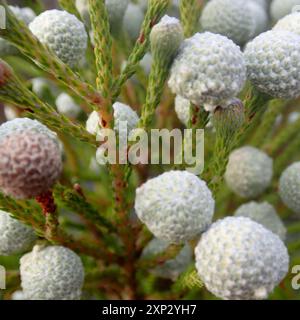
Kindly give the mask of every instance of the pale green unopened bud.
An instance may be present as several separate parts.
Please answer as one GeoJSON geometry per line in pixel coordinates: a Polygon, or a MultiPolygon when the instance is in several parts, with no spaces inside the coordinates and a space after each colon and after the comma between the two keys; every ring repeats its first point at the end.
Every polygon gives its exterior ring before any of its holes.
{"type": "Polygon", "coordinates": [[[228,102],[227,106],[220,106],[216,108],[213,114],[212,121],[213,119],[213,124],[217,132],[219,132],[222,134],[231,134],[235,132],[240,129],[243,125],[245,121],[245,113],[244,106],[241,100],[235,98],[228,102]]]}
{"type": "Polygon", "coordinates": [[[152,54],[155,61],[159,61],[165,64],[171,63],[179,48],[184,38],[183,31],[180,21],[176,18],[165,15],[158,24],[154,26],[152,30],[150,35],[151,47],[152,54]]]}

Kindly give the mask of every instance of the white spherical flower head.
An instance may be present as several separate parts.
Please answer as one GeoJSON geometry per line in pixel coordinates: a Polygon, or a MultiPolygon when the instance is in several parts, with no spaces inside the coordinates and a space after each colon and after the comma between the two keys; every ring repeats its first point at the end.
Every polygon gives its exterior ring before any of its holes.
{"type": "Polygon", "coordinates": [[[39,246],[35,246],[33,251],[23,256],[20,260],[20,265],[21,283],[24,295],[29,300],[79,300],[81,296],[81,291],[84,279],[84,269],[80,257],[69,249],[61,246],[51,246],[45,247],[39,246]]]}
{"type": "Polygon", "coordinates": [[[282,174],[280,178],[279,185],[279,193],[282,200],[286,206],[294,212],[300,214],[300,162],[296,162],[289,166],[282,174]]]}
{"type": "Polygon", "coordinates": [[[218,221],[212,225],[206,233],[204,233],[195,250],[196,260],[196,266],[199,276],[204,283],[207,289],[216,296],[223,299],[238,300],[253,300],[266,299],[276,286],[280,283],[287,273],[289,268],[289,258],[287,250],[284,244],[279,237],[259,224],[247,218],[241,217],[229,217],[218,221]]]}
{"type": "Polygon", "coordinates": [[[0,125],[0,154],[0,181],[1,189],[5,194],[22,199],[35,197],[51,188],[60,176],[62,165],[62,161],[60,145],[56,134],[50,130],[39,121],[26,118],[17,118],[0,125]]]}
{"type": "Polygon", "coordinates": [[[45,11],[38,16],[30,23],[29,27],[32,33],[38,38],[40,42],[47,46],[65,63],[72,67],[74,67],[84,58],[87,46],[87,34],[83,23],[75,16],[65,11],[64,11],[54,9],[45,11]]]}
{"type": "MultiPolygon", "coordinates": [[[[117,102],[113,104],[114,114],[114,129],[118,131],[121,123],[122,127],[127,125],[127,133],[129,134],[132,130],[136,128],[137,124],[138,124],[139,118],[136,112],[129,107],[129,106],[122,103],[117,102]]],[[[99,115],[96,111],[95,111],[90,114],[90,115],[86,123],[86,130],[90,133],[94,135],[100,134],[101,130],[101,123],[99,115]]]]}
{"type": "Polygon", "coordinates": [[[243,55],[239,47],[226,37],[216,34],[207,32],[196,34],[191,38],[184,41],[172,65],[170,78],[168,83],[173,93],[181,96],[197,105],[203,105],[210,110],[220,104],[224,104],[233,97],[237,96],[243,87],[246,79],[246,68],[243,55]]]}
{"type": "Polygon", "coordinates": [[[273,30],[283,30],[292,32],[298,34],[300,37],[300,9],[299,12],[295,12],[286,16],[279,20],[275,26],[274,26],[273,30]]]}
{"type": "Polygon", "coordinates": [[[291,32],[278,30],[276,31],[269,31],[261,34],[248,44],[245,50],[245,58],[247,66],[248,78],[259,90],[275,98],[290,99],[294,99],[300,96],[300,74],[298,71],[300,67],[300,36],[291,32]]]}
{"type": "Polygon", "coordinates": [[[181,122],[185,125],[187,125],[189,121],[190,117],[190,108],[191,104],[190,101],[178,95],[177,95],[175,99],[175,110],[178,117],[181,122]]]}
{"type": "Polygon", "coordinates": [[[278,215],[275,209],[272,205],[267,202],[258,203],[258,202],[251,201],[251,202],[242,205],[235,211],[234,215],[237,217],[247,217],[260,224],[271,231],[276,234],[284,241],[286,237],[286,233],[287,231],[282,221],[278,215]]]}
{"type": "Polygon", "coordinates": [[[65,93],[62,93],[57,97],[56,102],[56,106],[59,113],[66,115],[66,116],[74,119],[77,118],[81,111],[81,110],[80,106],[76,103],[72,97],[65,93]]]}
{"type": "Polygon", "coordinates": [[[300,36],[291,32],[279,30],[273,30],[261,34],[252,41],[247,44],[244,55],[246,60],[248,77],[249,79],[257,89],[275,98],[292,99],[296,98],[300,96],[300,54],[300,36]]]}
{"type": "MultiPolygon", "coordinates": [[[[163,264],[158,266],[151,270],[152,273],[159,277],[169,279],[175,281],[182,272],[184,272],[192,261],[192,251],[190,245],[186,244],[180,251],[174,259],[168,260],[163,264]]],[[[147,259],[162,253],[168,248],[169,244],[167,242],[154,238],[147,245],[144,249],[142,253],[142,257],[147,259]]]]}
{"type": "Polygon", "coordinates": [[[199,236],[211,223],[214,212],[214,208],[215,202],[210,191],[207,186],[206,183],[193,174],[186,171],[170,171],[148,181],[136,190],[135,210],[139,218],[158,239],[166,241],[170,243],[183,243],[199,236]]]}
{"type": "Polygon", "coordinates": [[[271,4],[270,10],[271,16],[273,21],[277,21],[287,15],[291,13],[295,7],[300,5],[300,0],[273,0],[271,4]]]}
{"type": "Polygon", "coordinates": [[[129,4],[126,11],[124,16],[123,23],[124,28],[132,40],[136,40],[139,36],[141,27],[144,19],[144,14],[142,10],[139,5],[131,3],[129,3],[129,4]]]}
{"type": "Polygon", "coordinates": [[[260,150],[250,146],[247,146],[234,150],[230,155],[225,174],[225,179],[229,188],[238,195],[245,198],[255,198],[264,192],[271,182],[273,174],[273,161],[267,154],[260,150]]]}
{"type": "Polygon", "coordinates": [[[9,213],[0,210],[0,256],[2,255],[6,256],[20,253],[27,250],[31,248],[37,238],[33,229],[26,225],[11,217],[10,217],[9,213]]]}
{"type": "Polygon", "coordinates": [[[248,3],[243,0],[211,0],[204,8],[201,17],[200,21],[202,26],[204,30],[212,32],[217,34],[221,34],[233,40],[237,44],[242,45],[249,41],[254,34],[256,27],[256,23],[255,18],[250,8],[248,8],[248,3]]]}

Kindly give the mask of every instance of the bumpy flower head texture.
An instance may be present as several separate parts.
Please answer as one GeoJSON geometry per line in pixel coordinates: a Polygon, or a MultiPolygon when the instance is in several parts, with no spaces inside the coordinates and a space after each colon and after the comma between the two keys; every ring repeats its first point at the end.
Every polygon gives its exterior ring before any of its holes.
{"type": "Polygon", "coordinates": [[[29,27],[33,34],[38,38],[40,42],[47,46],[65,63],[72,67],[76,66],[85,56],[87,45],[87,34],[83,23],[80,21],[73,15],[67,12],[54,9],[55,10],[48,10],[42,13],[38,16],[30,23],[29,27]]]}
{"type": "Polygon", "coordinates": [[[184,41],[172,65],[170,78],[168,83],[173,93],[181,96],[197,105],[203,105],[209,110],[213,110],[217,105],[224,104],[230,99],[238,95],[244,85],[246,78],[246,68],[243,55],[239,48],[232,41],[221,35],[205,32],[206,33],[196,34],[191,38],[184,41]]]}
{"type": "Polygon", "coordinates": [[[190,108],[191,104],[190,101],[178,95],[177,95],[175,99],[175,111],[178,117],[178,118],[184,125],[188,125],[188,124],[190,117],[190,108]]]}
{"type": "Polygon", "coordinates": [[[247,66],[247,71],[249,79],[257,89],[275,98],[292,99],[296,98],[300,96],[300,54],[300,36],[291,32],[278,30],[273,30],[261,34],[247,45],[244,53],[247,66]]]}
{"type": "Polygon", "coordinates": [[[34,242],[37,238],[33,229],[26,225],[11,217],[10,217],[9,213],[0,210],[0,255],[6,255],[4,256],[10,255],[17,254],[30,249],[34,242]]]}
{"type": "Polygon", "coordinates": [[[20,265],[21,283],[24,295],[29,300],[79,300],[81,296],[81,291],[84,279],[84,269],[80,257],[69,249],[61,246],[48,246],[50,247],[35,246],[33,251],[23,256],[20,261],[20,265]]]}
{"type": "Polygon", "coordinates": [[[219,298],[234,300],[254,300],[265,299],[281,281],[288,272],[289,264],[289,258],[287,250],[284,244],[279,237],[259,224],[248,218],[240,217],[229,217],[218,221],[212,225],[210,229],[203,235],[195,250],[196,260],[196,267],[199,275],[208,290],[219,298]]]}
{"type": "Polygon", "coordinates": [[[279,185],[279,193],[282,200],[286,206],[294,212],[300,214],[300,162],[296,162],[289,166],[282,174],[280,178],[279,185]]]}
{"type": "MultiPolygon", "coordinates": [[[[192,261],[192,251],[190,245],[186,244],[181,250],[176,257],[172,259],[167,261],[163,264],[158,266],[151,270],[152,273],[159,277],[169,279],[175,281],[182,272],[184,272],[192,261]]],[[[143,258],[150,258],[159,254],[161,254],[167,249],[169,245],[167,242],[154,238],[147,245],[144,249],[142,255],[143,258]]]]}
{"type": "Polygon", "coordinates": [[[273,0],[271,4],[270,10],[273,21],[277,21],[287,15],[291,13],[295,7],[295,6],[300,5],[300,0],[273,0]]]}
{"type": "MultiPolygon", "coordinates": [[[[16,17],[24,22],[28,25],[35,17],[36,16],[32,9],[28,7],[21,8],[16,6],[9,6],[9,8],[13,13],[16,17]]],[[[17,53],[18,51],[16,48],[7,41],[1,38],[0,39],[0,56],[12,55],[17,53]]]]}
{"type": "Polygon", "coordinates": [[[144,14],[142,10],[139,5],[131,3],[130,2],[125,13],[123,23],[124,28],[128,34],[131,40],[135,41],[138,37],[140,33],[141,28],[144,18],[144,14]]]}
{"type": "Polygon", "coordinates": [[[76,103],[72,97],[65,93],[62,93],[57,97],[56,102],[56,106],[59,113],[66,115],[66,116],[74,119],[77,118],[81,111],[81,110],[80,106],[76,103]]]}
{"type": "Polygon", "coordinates": [[[12,125],[5,124],[0,127],[0,189],[7,195],[20,199],[33,198],[47,191],[52,187],[59,177],[62,167],[61,151],[59,147],[58,141],[54,139],[54,135],[48,134],[49,129],[45,130],[44,126],[36,121],[32,121],[32,127],[26,125],[30,124],[29,119],[24,120],[25,128],[20,127],[18,123],[19,119],[11,121],[12,125]],[[14,127],[16,131],[11,131],[14,127]]]}
{"type": "MultiPolygon", "coordinates": [[[[121,123],[127,124],[127,130],[128,134],[129,134],[131,130],[135,129],[138,123],[139,119],[139,118],[135,111],[130,108],[129,106],[122,103],[117,102],[113,104],[114,114],[114,129],[119,131],[119,127],[121,123]]],[[[100,134],[101,126],[100,127],[101,122],[98,113],[94,111],[90,115],[86,123],[86,130],[90,133],[94,135],[100,134]]]]}
{"type": "Polygon", "coordinates": [[[200,21],[202,26],[204,30],[212,32],[217,34],[221,34],[233,40],[237,45],[242,45],[248,42],[253,36],[255,32],[256,26],[256,22],[254,17],[250,8],[247,9],[248,3],[243,0],[212,0],[207,3],[203,10],[200,21]]]}
{"type": "Polygon", "coordinates": [[[110,25],[112,34],[116,36],[118,35],[120,30],[122,27],[124,17],[127,7],[129,3],[129,0],[105,0],[105,3],[109,18],[110,25]]]}
{"type": "Polygon", "coordinates": [[[168,66],[172,61],[178,50],[183,40],[184,36],[182,27],[179,20],[176,18],[165,15],[160,21],[160,22],[153,27],[150,34],[151,50],[152,55],[155,61],[159,61],[163,64],[168,66]]]}
{"type": "Polygon", "coordinates": [[[20,118],[9,121],[8,121],[4,123],[0,126],[0,143],[2,142],[4,138],[13,134],[26,132],[28,130],[45,135],[55,143],[59,146],[59,140],[58,142],[57,134],[49,129],[44,125],[41,122],[27,118],[20,118]]]}
{"type": "Polygon", "coordinates": [[[170,243],[183,243],[199,236],[211,223],[214,212],[214,207],[215,203],[211,193],[206,184],[206,183],[193,174],[186,171],[170,171],[148,181],[136,190],[135,210],[138,217],[158,239],[166,241],[170,243]]]}
{"type": "Polygon", "coordinates": [[[273,30],[283,30],[292,32],[298,34],[300,37],[300,12],[295,12],[293,13],[288,15],[279,20],[275,26],[274,26],[273,30]]]}
{"type": "Polygon", "coordinates": [[[268,186],[270,185],[273,173],[273,160],[266,154],[260,150],[250,146],[246,146],[241,148],[234,150],[230,155],[225,174],[225,179],[229,188],[238,195],[245,198],[254,198],[263,193],[268,186]]]}
{"type": "Polygon", "coordinates": [[[271,231],[276,234],[284,241],[286,236],[286,229],[282,221],[278,215],[275,209],[272,205],[267,202],[258,203],[258,202],[251,201],[251,202],[242,205],[235,211],[234,215],[237,217],[247,217],[260,224],[271,231]]]}

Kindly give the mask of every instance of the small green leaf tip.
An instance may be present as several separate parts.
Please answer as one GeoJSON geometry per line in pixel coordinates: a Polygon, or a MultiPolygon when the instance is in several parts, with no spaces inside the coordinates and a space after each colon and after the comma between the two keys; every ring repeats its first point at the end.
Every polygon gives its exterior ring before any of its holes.
{"type": "Polygon", "coordinates": [[[154,60],[160,61],[164,64],[168,64],[171,63],[179,48],[184,38],[183,31],[180,21],[176,18],[165,15],[158,24],[154,26],[152,30],[150,35],[151,49],[154,60]]]}

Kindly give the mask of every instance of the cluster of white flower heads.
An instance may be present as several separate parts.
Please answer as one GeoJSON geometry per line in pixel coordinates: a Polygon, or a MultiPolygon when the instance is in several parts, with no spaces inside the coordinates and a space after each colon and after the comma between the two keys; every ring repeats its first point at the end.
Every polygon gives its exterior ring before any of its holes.
{"type": "Polygon", "coordinates": [[[181,96],[197,105],[203,105],[209,110],[213,109],[217,106],[236,96],[242,89],[246,80],[246,68],[243,55],[238,46],[233,43],[232,41],[221,35],[206,32],[196,34],[192,37],[184,41],[172,65],[170,78],[168,83],[173,93],[181,96]]]}
{"type": "Polygon", "coordinates": [[[205,182],[194,175],[186,171],[169,171],[149,180],[136,190],[135,208],[137,216],[146,225],[156,238],[172,243],[182,243],[195,238],[205,231],[211,223],[214,212],[214,208],[215,202],[210,191],[205,182]]]}
{"type": "Polygon", "coordinates": [[[37,238],[33,229],[30,227],[11,217],[7,212],[0,210],[0,256],[3,255],[9,255],[17,254],[32,248],[31,247],[37,238]]]}
{"type": "Polygon", "coordinates": [[[280,178],[279,185],[279,193],[282,200],[287,207],[296,213],[300,214],[300,162],[296,162],[289,166],[282,174],[280,178]]]}
{"type": "Polygon", "coordinates": [[[61,246],[51,246],[45,247],[36,245],[31,252],[25,255],[20,260],[20,266],[21,284],[25,298],[29,300],[79,300],[81,296],[81,291],[84,279],[84,269],[80,257],[75,253],[69,249],[61,246]]]}
{"type": "Polygon", "coordinates": [[[32,33],[38,38],[40,42],[47,46],[65,63],[74,68],[78,63],[84,59],[87,46],[87,41],[88,37],[83,23],[75,16],[65,11],[64,11],[54,9],[45,11],[38,16],[30,23],[29,27],[32,33]]]}
{"type": "Polygon", "coordinates": [[[259,224],[248,218],[240,217],[229,217],[218,221],[211,226],[207,232],[203,234],[195,250],[196,260],[196,267],[199,275],[208,290],[218,297],[224,299],[239,300],[266,299],[268,296],[287,274],[289,266],[289,258],[287,250],[284,244],[279,237],[259,224]]]}
{"type": "MultiPolygon", "coordinates": [[[[33,21],[36,16],[34,12],[31,8],[27,7],[19,8],[21,7],[13,6],[9,6],[9,8],[18,19],[23,21],[24,23],[28,25],[31,21],[33,21]]],[[[0,39],[0,56],[12,55],[17,53],[18,51],[16,48],[7,41],[1,38],[0,39]]]]}
{"type": "Polygon", "coordinates": [[[295,6],[300,5],[300,0],[273,0],[271,4],[270,10],[271,16],[273,21],[277,21],[287,15],[291,13],[295,7],[295,6]]]}
{"type": "Polygon", "coordinates": [[[4,124],[0,128],[0,187],[2,192],[13,197],[23,199],[35,197],[49,190],[59,178],[62,168],[62,160],[60,147],[55,135],[48,129],[37,121],[18,118],[4,124]]]}
{"type": "Polygon", "coordinates": [[[251,201],[251,202],[242,205],[235,211],[234,215],[237,217],[247,217],[253,220],[258,223],[262,224],[263,226],[279,236],[283,241],[285,240],[287,231],[282,221],[278,215],[275,209],[272,205],[267,202],[258,203],[258,202],[251,201]]]}
{"type": "MultiPolygon", "coordinates": [[[[161,265],[157,266],[150,271],[158,277],[169,279],[175,281],[182,272],[184,272],[192,261],[192,250],[189,244],[185,244],[184,246],[176,256],[175,258],[168,260],[161,265]]],[[[161,254],[169,247],[169,243],[159,239],[153,238],[147,245],[144,249],[142,253],[142,258],[150,258],[159,254],[161,254]]]]}
{"type": "Polygon", "coordinates": [[[74,119],[78,117],[81,111],[81,110],[80,106],[76,103],[72,97],[66,93],[61,93],[57,98],[55,104],[56,102],[56,105],[58,112],[65,115],[70,118],[72,118],[74,119]]]}
{"type": "Polygon", "coordinates": [[[300,58],[299,54],[300,48],[300,36],[292,32],[279,30],[273,30],[261,34],[247,45],[245,51],[245,57],[247,68],[248,78],[259,90],[276,98],[292,99],[300,96],[300,76],[299,72],[300,66],[300,58]]]}
{"type": "Polygon", "coordinates": [[[229,188],[238,195],[245,198],[254,198],[263,193],[270,184],[273,176],[273,161],[267,154],[260,150],[250,146],[246,146],[235,150],[230,155],[225,174],[225,179],[229,188]]]}

